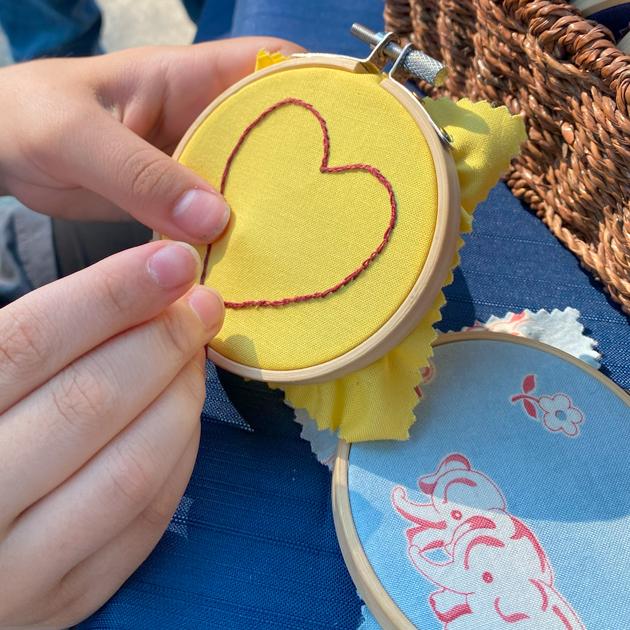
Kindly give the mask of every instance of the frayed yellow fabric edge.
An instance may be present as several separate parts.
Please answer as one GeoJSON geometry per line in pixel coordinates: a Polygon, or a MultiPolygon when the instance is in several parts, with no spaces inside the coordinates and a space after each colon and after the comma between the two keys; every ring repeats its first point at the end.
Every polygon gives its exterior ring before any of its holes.
{"type": "MultiPolygon", "coordinates": [[[[319,430],[327,429],[337,432],[340,437],[349,442],[388,439],[403,440],[409,438],[409,429],[416,418],[414,411],[419,399],[414,389],[421,381],[420,370],[428,365],[437,334],[433,326],[441,317],[440,311],[446,300],[441,290],[431,308],[413,332],[399,345],[373,364],[344,377],[330,382],[311,385],[280,385],[269,382],[270,387],[284,389],[286,401],[295,409],[304,409],[316,422],[319,430]]],[[[461,191],[460,233],[470,232],[472,225],[472,213],[476,205],[485,198],[492,187],[509,166],[511,158],[516,155],[526,136],[522,119],[511,115],[505,106],[495,108],[486,102],[473,103],[467,98],[456,103],[445,98],[436,100],[425,99],[423,103],[429,114],[439,126],[445,129],[453,139],[452,154],[456,165],[461,191]]],[[[287,59],[281,53],[258,52],[256,71],[287,59]]],[[[460,263],[458,252],[443,286],[448,286],[453,280],[452,270],[460,263]]],[[[463,240],[458,238],[457,251],[463,244],[463,240]]]]}
{"type": "Polygon", "coordinates": [[[257,54],[255,66],[255,71],[265,68],[280,62],[288,59],[288,57],[279,52],[270,52],[262,48],[257,54]]]}

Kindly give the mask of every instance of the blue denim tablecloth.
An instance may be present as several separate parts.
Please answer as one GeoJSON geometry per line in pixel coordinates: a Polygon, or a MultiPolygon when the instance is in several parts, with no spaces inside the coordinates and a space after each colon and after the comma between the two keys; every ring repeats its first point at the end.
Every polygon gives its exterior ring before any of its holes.
{"type": "MultiPolygon", "coordinates": [[[[151,556],[104,607],[79,626],[84,629],[289,628],[304,629],[357,628],[361,605],[342,560],[335,537],[330,507],[330,473],[316,462],[279,393],[222,372],[218,378],[213,370],[209,378],[209,395],[202,422],[202,436],[198,461],[186,493],[173,522],[151,556]]],[[[588,333],[600,342],[604,371],[625,388],[630,388],[630,331],[627,318],[604,295],[599,285],[581,268],[575,257],[560,245],[541,222],[519,203],[502,183],[477,210],[474,231],[468,238],[454,282],[446,291],[448,299],[440,329],[456,329],[510,310],[575,307],[580,310],[588,333]]],[[[360,21],[376,28],[382,25],[382,3],[377,0],[236,0],[232,16],[230,0],[207,4],[200,18],[198,40],[210,38],[231,24],[231,35],[266,34],[293,39],[314,50],[365,56],[366,48],[347,34],[351,22],[360,21]]]]}

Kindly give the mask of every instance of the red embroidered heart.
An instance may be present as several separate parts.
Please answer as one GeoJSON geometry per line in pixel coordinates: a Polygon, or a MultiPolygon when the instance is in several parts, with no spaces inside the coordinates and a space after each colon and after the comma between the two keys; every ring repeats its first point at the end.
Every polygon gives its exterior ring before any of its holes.
{"type": "MultiPolygon", "coordinates": [[[[373,176],[388,192],[390,204],[390,212],[389,221],[381,242],[359,266],[340,281],[330,287],[320,291],[286,298],[271,300],[264,299],[250,300],[238,302],[228,301],[224,302],[227,308],[237,309],[257,307],[277,307],[323,298],[334,293],[354,280],[379,256],[389,241],[397,220],[397,204],[392,185],[386,177],[375,167],[367,164],[357,163],[333,167],[329,166],[330,140],[326,121],[313,105],[297,98],[286,98],[265,109],[242,133],[227,159],[222,176],[220,190],[221,194],[224,194],[233,160],[249,135],[261,122],[273,112],[285,106],[292,105],[302,107],[311,113],[318,121],[322,130],[323,142],[323,155],[320,167],[320,173],[340,173],[350,171],[364,171],[373,176]]],[[[211,246],[207,245],[204,261],[201,282],[205,282],[207,274],[211,246]]]]}

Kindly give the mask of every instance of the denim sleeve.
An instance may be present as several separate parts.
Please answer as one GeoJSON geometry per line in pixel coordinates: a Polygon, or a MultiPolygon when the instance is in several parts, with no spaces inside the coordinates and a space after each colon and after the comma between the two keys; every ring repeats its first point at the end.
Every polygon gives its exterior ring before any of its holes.
{"type": "Polygon", "coordinates": [[[99,53],[99,40],[102,22],[100,10],[94,0],[0,0],[0,23],[9,41],[12,55],[16,62],[45,57],[86,56],[99,53]]]}

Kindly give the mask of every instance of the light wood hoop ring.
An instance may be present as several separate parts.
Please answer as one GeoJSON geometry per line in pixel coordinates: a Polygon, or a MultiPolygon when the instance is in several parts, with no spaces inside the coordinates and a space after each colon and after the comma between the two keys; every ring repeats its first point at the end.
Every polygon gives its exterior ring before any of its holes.
{"type": "MultiPolygon", "coordinates": [[[[412,332],[433,304],[447,277],[456,251],[460,219],[460,194],[457,173],[453,158],[436,133],[428,114],[412,93],[399,83],[385,76],[379,85],[395,97],[411,115],[424,136],[431,153],[435,167],[438,193],[438,208],[434,236],[423,268],[409,294],[390,318],[379,330],[350,350],[321,364],[290,370],[273,370],[249,366],[229,359],[208,346],[207,357],[219,366],[242,377],[266,382],[302,384],[329,381],[363,368],[377,360],[395,347],[412,332]]],[[[195,132],[215,109],[245,86],[264,77],[297,68],[322,67],[362,73],[371,71],[357,59],[338,55],[307,54],[299,55],[261,70],[239,81],[214,100],[200,115],[182,138],[173,156],[177,160],[195,132]]],[[[400,160],[413,160],[413,156],[401,153],[400,160]]]]}

